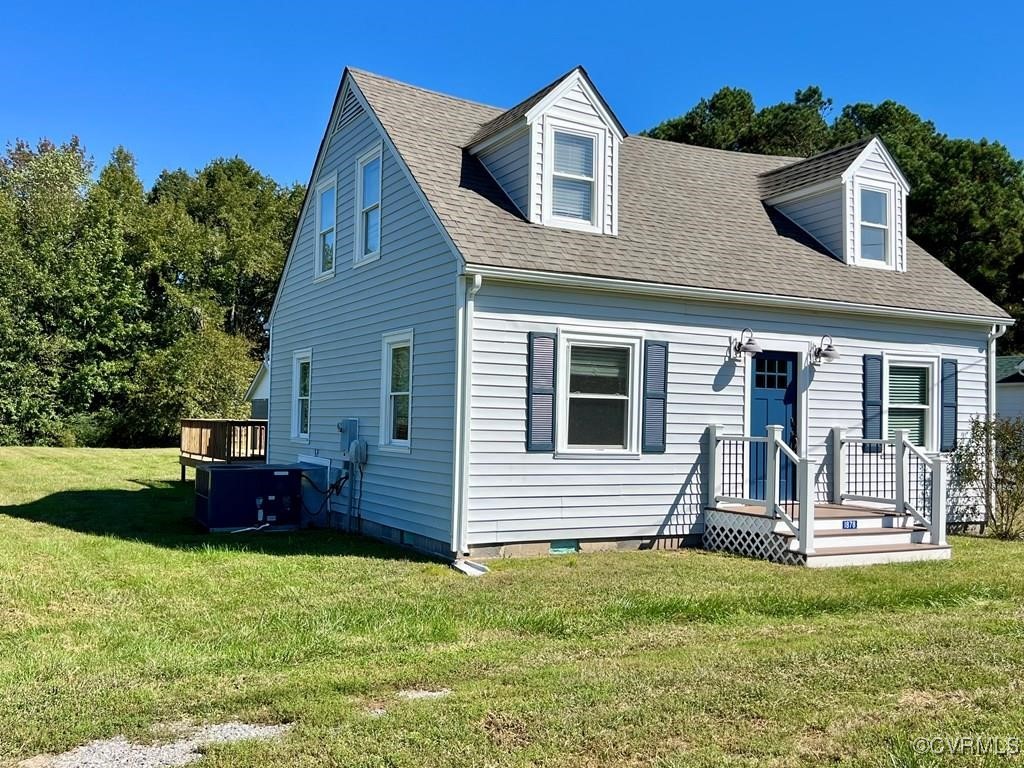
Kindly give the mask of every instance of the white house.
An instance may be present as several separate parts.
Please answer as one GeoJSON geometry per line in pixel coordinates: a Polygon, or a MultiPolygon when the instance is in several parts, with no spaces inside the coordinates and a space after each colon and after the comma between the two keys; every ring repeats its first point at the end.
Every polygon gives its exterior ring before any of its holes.
{"type": "Polygon", "coordinates": [[[882,142],[875,137],[807,159],[732,153],[628,135],[583,69],[576,68],[507,111],[350,69],[344,71],[271,315],[269,461],[304,460],[340,471],[353,436],[367,443],[343,495],[334,498],[332,523],[458,559],[537,552],[698,544],[786,562],[822,565],[949,557],[945,519],[979,514],[971,499],[947,503],[944,457],[973,417],[992,413],[994,344],[1010,318],[905,236],[908,184],[882,142]]]}
{"type": "Polygon", "coordinates": [[[1018,355],[998,356],[996,363],[996,409],[997,415],[1003,418],[1015,418],[1024,417],[1024,356],[1018,355]]]}

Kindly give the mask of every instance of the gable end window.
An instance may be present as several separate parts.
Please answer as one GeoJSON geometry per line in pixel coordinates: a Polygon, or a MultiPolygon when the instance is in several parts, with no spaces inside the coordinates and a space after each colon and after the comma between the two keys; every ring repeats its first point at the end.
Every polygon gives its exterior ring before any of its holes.
{"type": "Polygon", "coordinates": [[[311,350],[304,350],[295,353],[293,357],[292,406],[292,423],[291,436],[295,439],[308,440],[310,432],[311,396],[311,350]]]}
{"type": "Polygon", "coordinates": [[[554,216],[590,223],[594,222],[595,190],[595,137],[555,130],[553,136],[552,193],[552,212],[554,216]]]}
{"type": "Polygon", "coordinates": [[[410,446],[411,428],[411,412],[413,345],[413,330],[408,330],[384,335],[382,345],[381,417],[380,422],[381,426],[379,443],[381,447],[402,451],[408,451],[410,446]]]}
{"type": "Polygon", "coordinates": [[[336,244],[336,183],[332,181],[317,188],[316,220],[317,224],[317,235],[315,273],[316,279],[333,273],[336,244]]]}
{"type": "Polygon", "coordinates": [[[867,261],[883,264],[891,263],[889,240],[889,192],[867,188],[860,188],[860,257],[867,261]]]}
{"type": "Polygon", "coordinates": [[[357,265],[378,259],[380,255],[381,239],[381,199],[382,177],[382,149],[378,147],[360,158],[357,163],[356,184],[356,240],[353,262],[357,265]]]}

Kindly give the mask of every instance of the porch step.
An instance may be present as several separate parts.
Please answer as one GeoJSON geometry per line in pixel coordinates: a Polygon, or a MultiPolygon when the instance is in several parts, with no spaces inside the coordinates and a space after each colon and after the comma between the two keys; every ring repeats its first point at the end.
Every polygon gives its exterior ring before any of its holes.
{"type": "MultiPolygon", "coordinates": [[[[880,546],[897,545],[910,545],[924,543],[929,533],[926,528],[918,527],[901,527],[843,530],[835,530],[815,531],[815,548],[840,546],[850,549],[874,549],[880,546]]],[[[788,549],[796,551],[799,542],[794,534],[787,530],[783,535],[790,539],[788,549]]]]}
{"type": "Polygon", "coordinates": [[[951,559],[952,548],[947,545],[942,546],[921,543],[919,544],[881,544],[871,547],[856,547],[840,546],[816,547],[815,555],[806,556],[806,566],[812,568],[836,567],[860,565],[939,560],[951,559]]]}

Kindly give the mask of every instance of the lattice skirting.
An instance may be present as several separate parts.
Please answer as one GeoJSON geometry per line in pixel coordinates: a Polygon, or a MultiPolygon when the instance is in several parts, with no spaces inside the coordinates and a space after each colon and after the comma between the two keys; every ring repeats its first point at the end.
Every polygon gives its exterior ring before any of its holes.
{"type": "Polygon", "coordinates": [[[774,532],[775,521],[768,518],[751,515],[731,513],[720,509],[705,511],[705,530],[703,538],[703,548],[712,551],[722,551],[753,558],[791,565],[805,565],[805,557],[801,554],[787,549],[789,539],[774,532]]]}

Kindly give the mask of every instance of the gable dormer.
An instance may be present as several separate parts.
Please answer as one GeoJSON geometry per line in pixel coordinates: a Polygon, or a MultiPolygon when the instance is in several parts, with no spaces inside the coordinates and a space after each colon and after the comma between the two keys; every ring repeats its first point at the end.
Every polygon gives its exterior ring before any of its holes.
{"type": "Polygon", "coordinates": [[[617,234],[618,206],[617,202],[619,149],[626,132],[581,67],[577,67],[516,106],[481,127],[468,146],[469,152],[478,158],[527,220],[536,224],[612,235],[617,234]]]}
{"type": "Polygon", "coordinates": [[[774,170],[761,176],[763,200],[802,228],[839,260],[853,266],[904,272],[907,268],[905,211],[909,185],[890,154],[878,137],[871,137],[774,170]]]}

